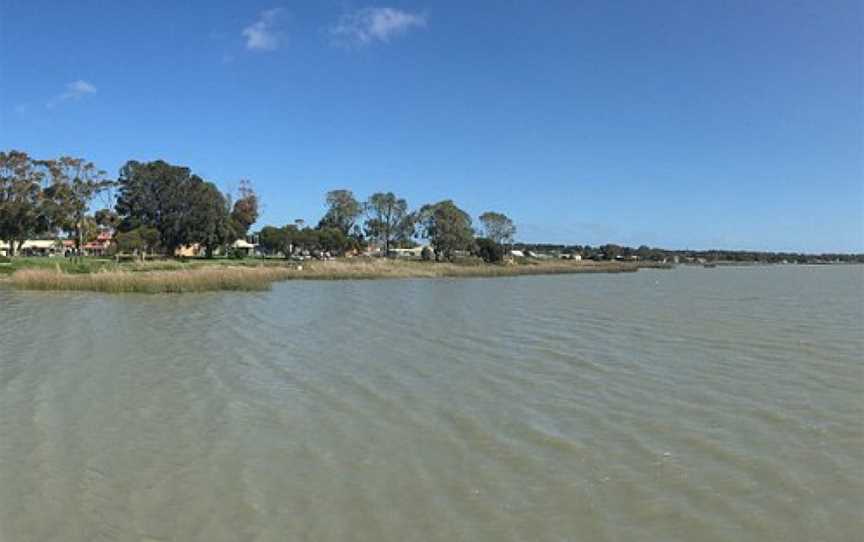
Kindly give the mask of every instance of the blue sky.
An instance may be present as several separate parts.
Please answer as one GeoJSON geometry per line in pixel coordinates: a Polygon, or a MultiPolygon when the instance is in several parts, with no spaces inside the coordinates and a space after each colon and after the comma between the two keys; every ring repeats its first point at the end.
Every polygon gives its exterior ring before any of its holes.
{"type": "Polygon", "coordinates": [[[859,1],[596,1],[397,2],[369,4],[353,1],[78,1],[0,0],[0,148],[24,150],[37,157],[84,156],[114,175],[126,160],[162,159],[187,166],[226,189],[249,177],[263,198],[262,224],[282,224],[301,218],[315,222],[323,212],[323,193],[332,188],[351,188],[360,197],[389,189],[407,198],[411,207],[449,197],[475,216],[486,210],[501,210],[515,219],[521,240],[590,244],[611,242],[681,248],[727,248],[818,251],[864,251],[863,8],[859,1]]]}

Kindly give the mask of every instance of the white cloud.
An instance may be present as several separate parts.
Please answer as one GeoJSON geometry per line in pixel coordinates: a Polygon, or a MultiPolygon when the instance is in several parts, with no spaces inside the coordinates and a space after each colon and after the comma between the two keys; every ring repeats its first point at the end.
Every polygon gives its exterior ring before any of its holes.
{"type": "Polygon", "coordinates": [[[284,8],[273,8],[262,12],[256,21],[242,30],[242,34],[246,39],[246,49],[253,51],[272,51],[278,49],[283,41],[284,35],[279,29],[280,21],[284,12],[284,8]]]}
{"type": "Polygon", "coordinates": [[[72,100],[77,100],[87,95],[96,93],[97,89],[93,84],[83,80],[76,80],[66,85],[66,91],[52,98],[46,105],[47,107],[51,108],[64,102],[72,100]]]}
{"type": "Polygon", "coordinates": [[[330,33],[336,42],[345,45],[367,45],[377,41],[386,43],[396,37],[403,35],[413,28],[426,26],[426,16],[421,14],[415,14],[388,7],[368,7],[343,15],[337,23],[330,28],[330,33]]]}

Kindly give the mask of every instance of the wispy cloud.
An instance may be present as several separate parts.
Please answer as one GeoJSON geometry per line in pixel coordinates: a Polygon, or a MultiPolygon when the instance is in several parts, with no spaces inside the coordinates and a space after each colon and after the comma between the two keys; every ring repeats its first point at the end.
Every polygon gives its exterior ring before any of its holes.
{"type": "Polygon", "coordinates": [[[97,88],[91,83],[84,80],[76,80],[66,85],[66,90],[62,93],[55,96],[47,102],[46,107],[52,108],[64,102],[81,99],[83,97],[97,92],[97,88]]]}
{"type": "Polygon", "coordinates": [[[378,42],[388,43],[394,38],[405,34],[415,28],[421,28],[426,26],[426,16],[422,14],[410,13],[398,9],[386,7],[367,7],[343,15],[336,24],[329,29],[331,36],[337,44],[349,46],[363,46],[378,42]]]}
{"type": "Polygon", "coordinates": [[[278,49],[282,44],[284,40],[284,34],[280,29],[280,24],[284,14],[284,8],[273,8],[260,13],[258,19],[253,23],[242,30],[242,34],[246,40],[246,49],[252,51],[272,51],[278,49]]]}

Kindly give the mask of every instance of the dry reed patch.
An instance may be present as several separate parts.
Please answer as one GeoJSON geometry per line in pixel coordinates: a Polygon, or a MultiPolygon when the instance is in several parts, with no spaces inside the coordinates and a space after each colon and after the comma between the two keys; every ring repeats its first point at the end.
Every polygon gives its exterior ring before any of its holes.
{"type": "Polygon", "coordinates": [[[219,291],[245,291],[266,290],[272,282],[288,278],[293,270],[286,267],[217,267],[210,267],[169,271],[132,272],[128,271],[105,271],[87,274],[67,274],[57,270],[37,269],[27,269],[16,271],[11,278],[12,285],[17,288],[31,290],[92,291],[110,293],[177,293],[219,291]]]}

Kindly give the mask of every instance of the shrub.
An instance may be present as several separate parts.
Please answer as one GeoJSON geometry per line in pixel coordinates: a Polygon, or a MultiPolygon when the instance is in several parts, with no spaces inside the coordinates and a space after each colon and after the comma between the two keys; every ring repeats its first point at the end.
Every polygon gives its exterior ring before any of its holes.
{"type": "Polygon", "coordinates": [[[487,238],[478,238],[475,240],[476,246],[476,255],[482,258],[486,263],[496,263],[503,260],[504,252],[501,246],[497,243],[487,238]]]}

